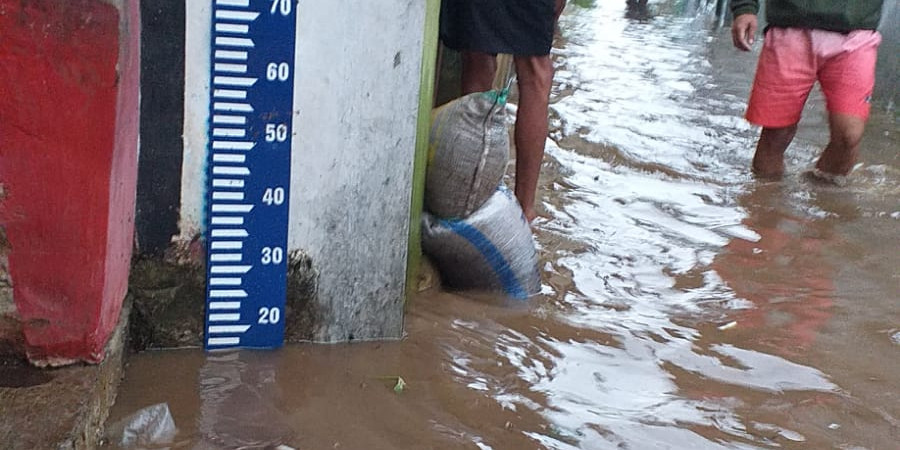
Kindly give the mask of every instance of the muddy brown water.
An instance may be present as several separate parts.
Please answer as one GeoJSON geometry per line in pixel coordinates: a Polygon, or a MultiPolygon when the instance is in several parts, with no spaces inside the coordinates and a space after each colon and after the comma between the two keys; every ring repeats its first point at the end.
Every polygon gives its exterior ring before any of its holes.
{"type": "Polygon", "coordinates": [[[278,444],[300,449],[769,449],[897,449],[900,438],[900,166],[900,131],[893,115],[876,110],[866,134],[862,162],[845,186],[824,185],[804,176],[828,138],[823,99],[816,92],[805,111],[800,133],[788,156],[788,175],[782,181],[758,181],[747,172],[757,131],[741,120],[756,56],[733,51],[727,31],[713,29],[714,18],[683,8],[692,2],[652,1],[647,11],[626,10],[626,2],[594,2],[592,7],[570,6],[563,18],[555,55],[557,72],[552,108],[552,131],[539,193],[545,219],[536,226],[544,281],[543,295],[524,304],[430,291],[413,300],[406,321],[407,338],[402,342],[290,347],[274,352],[234,352],[207,356],[198,350],[151,352],[132,357],[110,423],[151,404],[167,403],[178,430],[174,448],[275,448],[278,444]],[[407,388],[395,393],[396,377],[402,377],[407,388]]]}

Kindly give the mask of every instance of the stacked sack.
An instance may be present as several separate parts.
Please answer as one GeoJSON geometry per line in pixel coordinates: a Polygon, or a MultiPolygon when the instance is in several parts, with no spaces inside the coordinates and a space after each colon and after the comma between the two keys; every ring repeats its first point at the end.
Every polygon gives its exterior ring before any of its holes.
{"type": "Polygon", "coordinates": [[[438,266],[445,284],[452,288],[499,291],[514,298],[524,299],[540,291],[540,279],[533,236],[519,204],[502,182],[509,158],[509,138],[506,113],[507,89],[465,95],[435,110],[431,129],[425,195],[426,212],[423,217],[423,250],[438,266]]]}

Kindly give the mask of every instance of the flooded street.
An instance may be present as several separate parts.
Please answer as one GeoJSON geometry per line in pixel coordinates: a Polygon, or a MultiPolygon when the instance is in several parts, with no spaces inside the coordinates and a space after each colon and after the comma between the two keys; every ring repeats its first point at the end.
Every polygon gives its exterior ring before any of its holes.
{"type": "Polygon", "coordinates": [[[900,131],[893,113],[875,109],[864,140],[861,163],[845,186],[825,185],[805,175],[829,137],[823,97],[815,90],[787,159],[787,176],[781,181],[757,181],[748,171],[758,131],[742,119],[760,44],[752,55],[734,51],[728,29],[716,30],[714,12],[692,10],[690,1],[652,1],[647,10],[628,9],[625,1],[571,2],[562,19],[554,56],[557,68],[551,103],[551,132],[539,195],[543,218],[536,225],[544,285],[542,296],[522,304],[426,290],[410,302],[405,341],[327,346],[291,346],[275,352],[203,353],[197,349],[145,353],[132,357],[109,424],[152,404],[167,403],[178,430],[174,448],[274,448],[281,444],[298,449],[769,449],[897,449],[900,432],[900,131]],[[406,387],[394,391],[399,376],[406,387]]]}

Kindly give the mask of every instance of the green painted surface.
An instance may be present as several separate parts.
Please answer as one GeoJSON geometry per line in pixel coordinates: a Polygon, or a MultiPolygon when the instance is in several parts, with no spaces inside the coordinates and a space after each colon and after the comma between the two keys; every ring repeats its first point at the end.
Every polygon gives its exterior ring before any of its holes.
{"type": "Polygon", "coordinates": [[[426,18],[424,30],[423,55],[421,70],[416,146],[414,168],[407,267],[406,297],[408,301],[416,291],[419,268],[422,256],[421,241],[421,216],[423,209],[426,165],[431,119],[431,111],[433,107],[434,85],[438,44],[440,5],[442,0],[426,0],[426,18]]]}

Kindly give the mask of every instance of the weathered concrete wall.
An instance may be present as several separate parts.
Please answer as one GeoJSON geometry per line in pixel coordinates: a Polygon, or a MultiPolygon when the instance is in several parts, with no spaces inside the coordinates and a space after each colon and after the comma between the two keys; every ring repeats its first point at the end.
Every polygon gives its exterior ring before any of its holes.
{"type": "Polygon", "coordinates": [[[314,340],[337,341],[401,336],[409,215],[425,11],[424,0],[386,0],[375,2],[361,0],[338,2],[308,2],[302,10],[298,25],[297,67],[306,68],[297,72],[295,103],[299,113],[295,118],[294,129],[298,131],[293,167],[294,177],[291,210],[290,248],[304,250],[319,273],[317,311],[322,317],[313,335],[314,340]]]}
{"type": "Polygon", "coordinates": [[[900,3],[896,0],[885,0],[884,14],[879,29],[883,37],[882,45],[879,50],[876,84],[874,96],[876,101],[889,108],[897,110],[898,92],[900,92],[900,3]]]}
{"type": "MultiPolygon", "coordinates": [[[[289,242],[290,254],[286,333],[287,341],[338,341],[400,337],[402,329],[411,199],[427,2],[416,0],[344,1],[302,0],[298,3],[289,242]]],[[[178,109],[168,101],[157,105],[175,117],[184,117],[178,142],[171,142],[154,157],[177,158],[178,178],[168,177],[168,185],[181,187],[177,205],[147,205],[147,211],[177,211],[177,222],[139,221],[140,271],[132,274],[132,291],[136,296],[135,312],[143,317],[135,323],[149,346],[199,344],[202,324],[204,247],[202,238],[206,195],[207,125],[209,120],[211,0],[182,2],[183,18],[172,12],[178,2],[167,0],[144,0],[144,13],[167,18],[169,27],[183,26],[183,85],[173,85],[169,92],[183,90],[183,105],[178,109]],[[178,228],[164,239],[141,230],[168,230],[178,228]],[[169,241],[165,249],[140,243],[169,241]]],[[[156,63],[145,60],[145,67],[155,64],[168,73],[173,58],[161,55],[156,63]]],[[[144,43],[147,51],[163,41],[144,43]]],[[[172,138],[172,130],[160,131],[172,138]]]]}
{"type": "Polygon", "coordinates": [[[4,198],[0,205],[0,226],[5,227],[8,270],[16,312],[12,314],[6,299],[5,317],[18,317],[28,357],[36,364],[60,364],[78,360],[97,362],[103,358],[104,347],[117,322],[125,294],[132,242],[137,149],[139,26],[137,0],[106,2],[95,0],[0,0],[0,182],[4,187],[4,198]]]}

